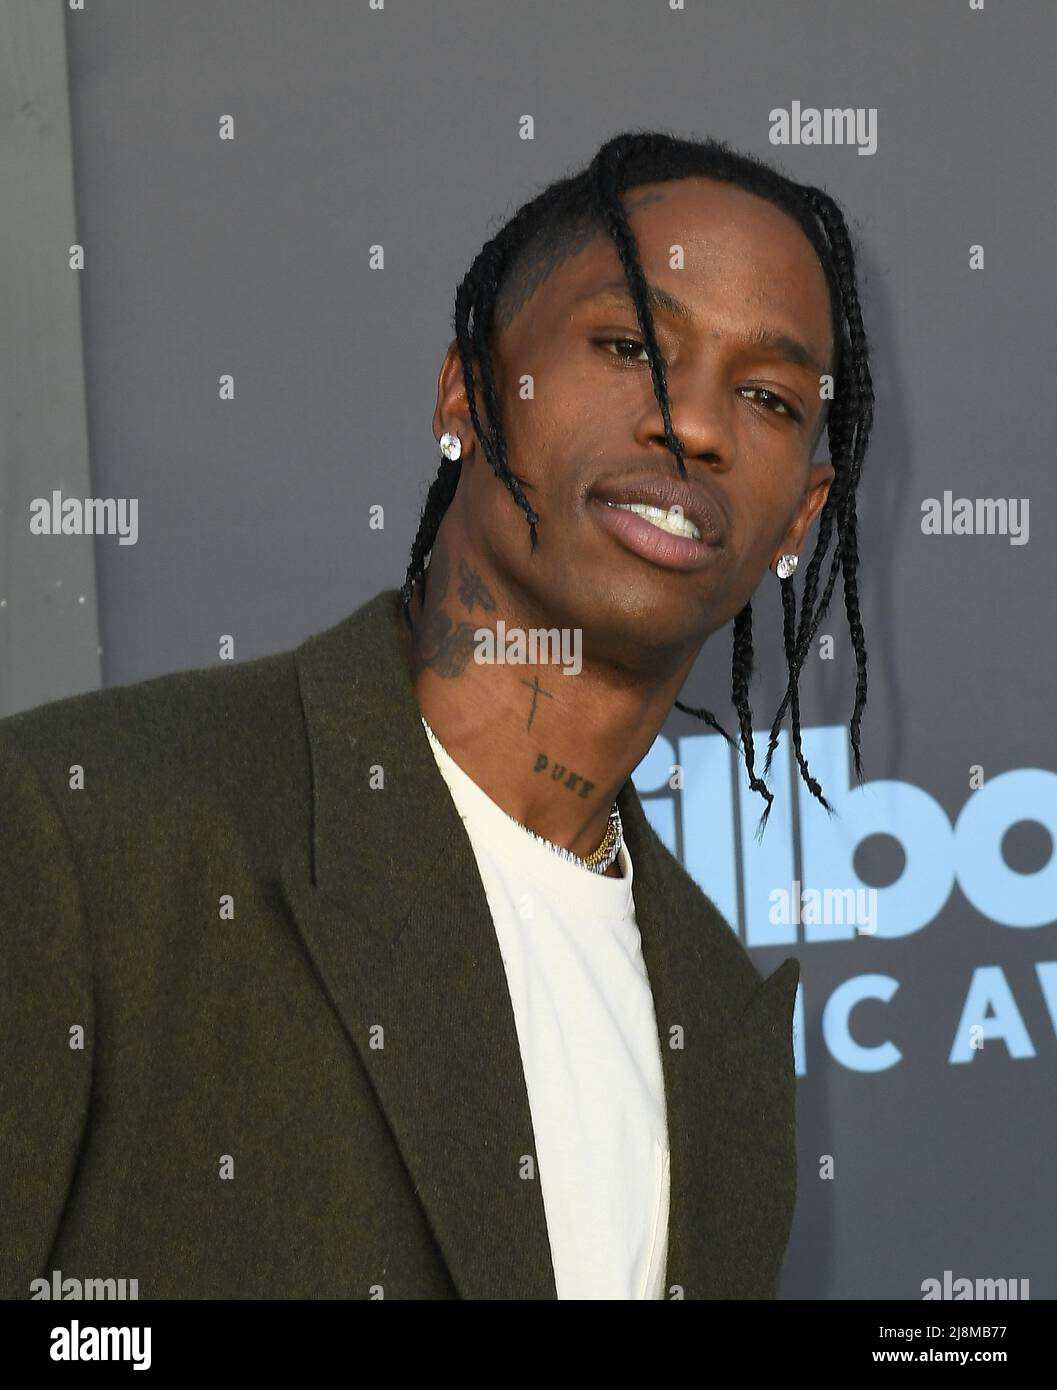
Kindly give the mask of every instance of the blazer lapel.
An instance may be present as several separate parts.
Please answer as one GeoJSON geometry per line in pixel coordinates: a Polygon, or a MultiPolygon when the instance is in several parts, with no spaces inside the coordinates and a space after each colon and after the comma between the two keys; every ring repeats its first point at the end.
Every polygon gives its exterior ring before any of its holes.
{"type": "MultiPolygon", "coordinates": [[[[397,631],[398,591],[386,589],[338,625],[306,641],[295,654],[314,780],[311,846],[284,859],[281,878],[289,908],[390,1124],[461,1298],[555,1299],[556,1287],[535,1154],[531,1115],[510,997],[492,919],[470,843],[427,742],[397,631]]],[[[800,967],[792,958],[761,984],[743,959],[731,969],[730,928],[672,861],[655,835],[629,778],[618,800],[635,872],[635,909],[656,1012],[668,1112],[671,1184],[667,1280],[689,1298],[772,1296],[795,1199],[794,1083],[789,1020],[800,967]],[[683,1047],[669,1046],[674,1027],[681,1028],[683,1047]]]]}
{"type": "Polygon", "coordinates": [[[654,835],[630,780],[619,799],[625,834],[635,865],[634,900],[644,958],[654,1000],[667,1102],[671,1192],[666,1288],[668,1295],[691,1299],[774,1298],[796,1199],[795,1077],[791,1025],[800,962],[790,957],[763,982],[731,942],[731,928],[654,835]]]}
{"type": "Polygon", "coordinates": [[[310,856],[287,855],[281,877],[290,908],[340,1019],[370,1078],[461,1298],[556,1298],[529,1104],[507,984],[490,911],[469,841],[429,747],[396,631],[397,594],[385,590],[342,623],[306,641],[295,654],[312,764],[313,826],[310,856]]]}

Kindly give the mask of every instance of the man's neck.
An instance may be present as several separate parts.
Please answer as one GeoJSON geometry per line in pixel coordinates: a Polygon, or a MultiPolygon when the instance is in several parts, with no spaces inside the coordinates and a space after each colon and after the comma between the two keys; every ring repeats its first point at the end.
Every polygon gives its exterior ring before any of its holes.
{"type": "MultiPolygon", "coordinates": [[[[465,773],[503,810],[534,832],[584,858],[601,844],[614,803],[625,782],[651,746],[674,701],[692,658],[677,672],[638,681],[585,660],[577,675],[563,675],[563,665],[475,660],[475,634],[485,628],[495,633],[503,612],[473,564],[434,550],[422,604],[420,582],[411,599],[412,630],[401,620],[401,636],[419,707],[442,746],[465,773]]],[[[619,878],[621,870],[614,864],[608,874],[619,878]]],[[[508,640],[513,629],[505,622],[508,640]]]]}

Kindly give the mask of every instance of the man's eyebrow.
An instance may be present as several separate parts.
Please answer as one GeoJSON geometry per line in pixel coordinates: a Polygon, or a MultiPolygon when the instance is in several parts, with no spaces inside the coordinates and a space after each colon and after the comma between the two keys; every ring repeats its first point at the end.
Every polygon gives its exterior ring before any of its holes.
{"type": "MultiPolygon", "coordinates": [[[[828,370],[804,343],[788,334],[762,325],[755,325],[744,339],[745,345],[777,353],[795,365],[801,366],[820,376],[826,374],[828,370]]],[[[652,309],[665,312],[672,317],[692,325],[696,323],[694,312],[685,302],[659,287],[647,284],[647,299],[652,309]]],[[[587,292],[575,301],[576,306],[599,299],[608,299],[625,305],[633,301],[627,281],[614,281],[587,292]]]]}
{"type": "MultiPolygon", "coordinates": [[[[695,322],[693,311],[682,301],[661,288],[647,284],[647,298],[652,309],[659,309],[674,317],[691,324],[695,322]]],[[[626,281],[614,281],[587,292],[574,302],[578,305],[598,299],[608,299],[624,303],[631,302],[631,292],[626,281]]]]}

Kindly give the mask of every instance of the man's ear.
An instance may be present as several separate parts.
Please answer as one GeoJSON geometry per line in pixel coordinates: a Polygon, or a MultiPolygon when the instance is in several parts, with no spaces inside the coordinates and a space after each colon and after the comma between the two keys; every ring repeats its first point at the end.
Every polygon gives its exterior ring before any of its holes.
{"type": "MultiPolygon", "coordinates": [[[[477,442],[466,393],[462,363],[457,340],[451,339],[439,374],[437,403],[433,420],[433,432],[437,440],[446,431],[458,433],[463,445],[462,460],[471,456],[477,442]]],[[[474,370],[475,403],[483,427],[488,428],[488,417],[479,370],[474,370]]],[[[501,391],[502,381],[497,353],[492,353],[492,364],[495,375],[497,391],[501,391]]]]}
{"type": "Polygon", "coordinates": [[[441,366],[438,382],[437,402],[433,420],[433,433],[437,440],[446,431],[458,434],[462,440],[464,457],[473,434],[463,379],[462,366],[457,341],[451,339],[441,366]]]}
{"type": "Polygon", "coordinates": [[[825,504],[836,472],[828,460],[810,464],[808,479],[795,516],[783,539],[779,550],[772,559],[770,568],[774,570],[782,554],[800,555],[807,535],[815,519],[825,504]]]}

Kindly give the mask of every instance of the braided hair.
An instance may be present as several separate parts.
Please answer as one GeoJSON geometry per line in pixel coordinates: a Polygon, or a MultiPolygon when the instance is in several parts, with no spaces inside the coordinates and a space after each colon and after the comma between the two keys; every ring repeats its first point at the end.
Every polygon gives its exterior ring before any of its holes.
{"type": "MultiPolygon", "coordinates": [[[[790,709],[792,744],[801,775],[812,794],[831,816],[834,812],[809,768],[800,741],[799,677],[814,636],[829,607],[838,572],[842,573],[844,601],[856,664],[856,688],[850,731],[857,780],[863,782],[859,732],[867,693],[867,654],[859,611],[856,493],[872,424],[874,398],[851,239],[839,205],[820,188],[795,183],[758,159],[732,151],[724,141],[681,139],[664,132],[629,131],[606,140],[585,169],[553,183],[522,206],[479,253],[456,290],[453,323],[473,427],[490,466],[525,514],[532,551],[536,549],[539,518],[510,468],[489,342],[548,275],[601,231],[609,235],[619,255],[638,316],[668,447],[685,479],[684,449],[671,424],[665,361],[657,343],[645,277],[619,192],[644,184],[699,176],[732,183],[781,207],[797,221],[816,252],[828,285],[834,346],[833,395],[825,422],[834,477],[819,518],[817,544],[805,572],[799,620],[791,575],[780,580],[788,685],[772,724],[763,775],[769,772],[785,713],[790,709]],[[835,527],[836,540],[826,580],[819,596],[820,575],[835,527]],[[488,425],[481,424],[473,369],[479,373],[488,425]]],[[[751,603],[747,602],[732,623],[732,695],[750,787],[767,800],[756,836],[761,837],[775,798],[756,770],[749,688],[754,667],[751,603]]],[[[402,612],[410,627],[411,594],[423,573],[441,522],[457,488],[462,464],[444,460],[429,488],[401,592],[402,612]]],[[[676,699],[675,707],[714,728],[736,749],[735,742],[708,709],[689,707],[676,699]]]]}

